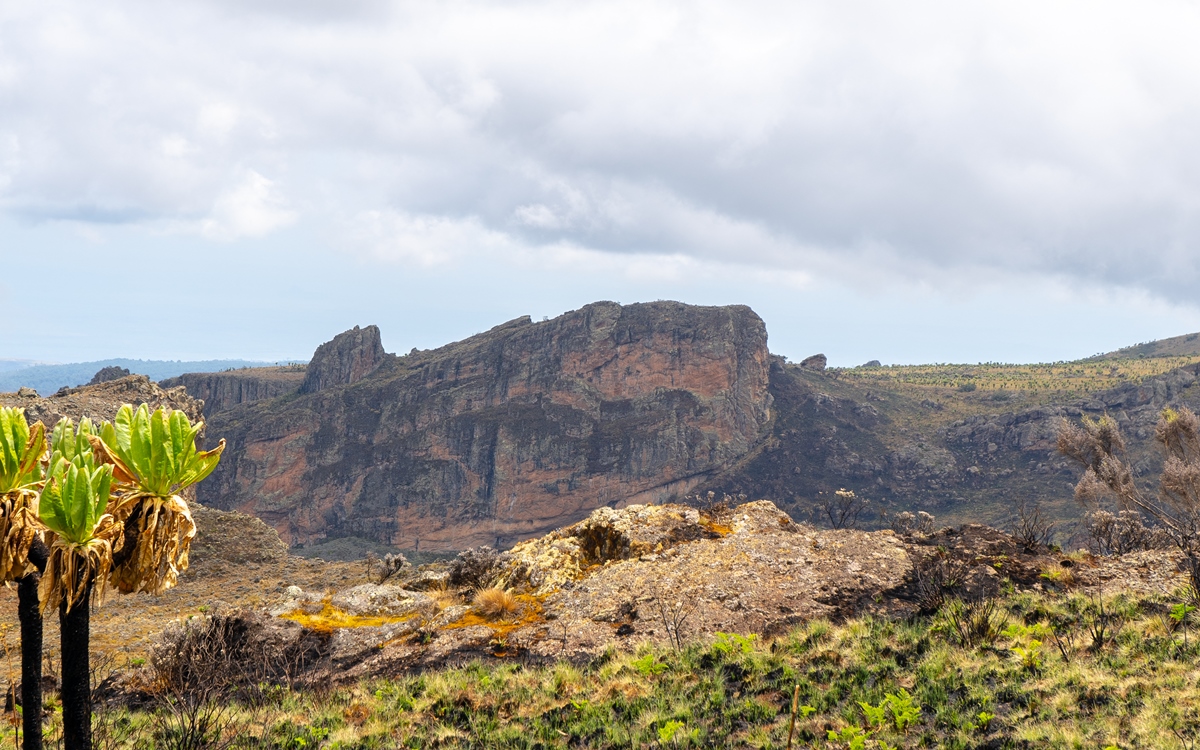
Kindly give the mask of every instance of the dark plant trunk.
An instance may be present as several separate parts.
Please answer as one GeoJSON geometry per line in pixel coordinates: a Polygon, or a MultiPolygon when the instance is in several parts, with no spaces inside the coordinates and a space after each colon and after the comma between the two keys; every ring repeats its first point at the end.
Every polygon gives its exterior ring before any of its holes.
{"type": "Polygon", "coordinates": [[[60,608],[61,662],[61,694],[63,710],[63,733],[65,750],[92,750],[91,720],[92,716],[89,654],[90,632],[90,599],[93,586],[89,583],[82,598],[67,613],[65,598],[60,608]]]}
{"type": "Polygon", "coordinates": [[[30,572],[18,581],[18,615],[21,633],[21,690],[23,750],[43,750],[42,724],[43,704],[42,684],[43,634],[43,620],[40,609],[39,592],[40,574],[44,571],[49,550],[40,538],[34,540],[28,554],[29,562],[35,566],[37,572],[30,572]]]}
{"type": "Polygon", "coordinates": [[[31,572],[19,580],[18,587],[18,614],[21,632],[21,685],[23,750],[42,750],[42,710],[43,706],[42,683],[43,620],[40,612],[38,590],[41,576],[37,573],[31,572]]]}

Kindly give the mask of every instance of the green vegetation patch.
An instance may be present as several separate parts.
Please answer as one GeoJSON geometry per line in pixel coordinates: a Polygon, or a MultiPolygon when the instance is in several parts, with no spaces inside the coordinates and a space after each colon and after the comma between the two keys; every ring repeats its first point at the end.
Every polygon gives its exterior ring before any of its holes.
{"type": "Polygon", "coordinates": [[[954,389],[962,392],[985,391],[1090,393],[1164,374],[1175,369],[1200,362],[1200,355],[1170,357],[1025,364],[986,363],[973,365],[953,364],[909,365],[831,370],[840,376],[866,384],[954,389]]]}
{"type": "MultiPolygon", "coordinates": [[[[837,625],[815,620],[774,641],[724,633],[678,650],[644,645],[632,652],[611,649],[587,665],[528,666],[510,658],[481,661],[462,667],[314,692],[280,689],[244,706],[232,696],[208,713],[210,737],[227,739],[230,747],[261,748],[587,748],[787,747],[796,696],[793,748],[966,748],[983,747],[1096,748],[1171,748],[1200,739],[1200,691],[1195,680],[1200,649],[1189,607],[1180,598],[1013,593],[996,601],[989,625],[968,638],[958,620],[968,608],[953,602],[931,616],[901,622],[865,617],[837,625]]],[[[188,713],[177,704],[154,711],[100,710],[96,719],[109,747],[168,747],[188,713]]],[[[55,712],[47,729],[53,738],[61,725],[55,712]]]]}

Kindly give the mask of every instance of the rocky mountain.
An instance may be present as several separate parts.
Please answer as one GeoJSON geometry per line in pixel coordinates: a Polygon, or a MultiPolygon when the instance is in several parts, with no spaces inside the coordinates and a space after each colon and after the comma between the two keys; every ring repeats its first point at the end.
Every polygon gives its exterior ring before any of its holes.
{"type": "MultiPolygon", "coordinates": [[[[867,526],[886,525],[888,513],[926,510],[951,523],[982,522],[1008,528],[1018,499],[1038,502],[1061,520],[1080,516],[1070,497],[1077,471],[1053,451],[1060,420],[1110,413],[1123,425],[1139,471],[1148,481],[1156,474],[1153,422],[1168,403],[1200,406],[1200,361],[1180,355],[1153,366],[1148,360],[1118,360],[1033,372],[1026,366],[1016,387],[1012,369],[962,365],[926,368],[907,384],[888,367],[830,368],[823,354],[793,364],[768,352],[764,322],[746,307],[708,308],[661,302],[639,305],[597,303],[547,322],[517,319],[459,343],[398,357],[384,352],[377,327],[355,328],[320,346],[309,365],[191,374],[163,382],[203,399],[211,433],[230,442],[221,467],[200,489],[203,503],[254,514],[276,528],[288,543],[312,547],[342,539],[439,553],[484,543],[504,547],[575,521],[597,507],[675,500],[696,492],[769,499],[796,518],[824,523],[823,506],[841,487],[870,502],[859,519],[867,526]]],[[[1072,527],[1063,524],[1059,540],[1066,542],[1072,527]]]]}
{"type": "Polygon", "coordinates": [[[239,404],[274,398],[294,393],[299,389],[305,378],[306,370],[305,366],[290,365],[277,367],[244,368],[212,373],[188,373],[161,381],[160,385],[166,388],[182,386],[196,398],[203,400],[205,415],[210,418],[219,413],[239,404]]]}
{"type": "Polygon", "coordinates": [[[210,433],[226,438],[230,445],[217,472],[200,487],[200,500],[215,507],[242,510],[264,519],[294,545],[341,537],[360,537],[421,551],[458,549],[477,544],[507,545],[582,518],[599,506],[660,501],[679,496],[743,459],[766,436],[771,418],[766,331],[763,321],[747,307],[697,307],[668,302],[629,305],[601,302],[538,324],[524,317],[447,347],[397,357],[382,354],[377,328],[349,331],[318,349],[297,392],[271,400],[248,400],[210,412],[210,433]]]}
{"type": "MultiPolygon", "coordinates": [[[[821,506],[838,488],[849,488],[873,503],[863,514],[869,525],[881,523],[880,511],[926,510],[951,523],[984,522],[1003,527],[1011,522],[1018,498],[1045,504],[1049,512],[1064,520],[1078,517],[1081,511],[1073,505],[1072,490],[1079,471],[1055,451],[1056,432],[1063,420],[1108,414],[1119,422],[1140,476],[1150,483],[1161,462],[1153,443],[1154,426],[1163,407],[1183,404],[1200,411],[1200,364],[1185,365],[1158,376],[1070,399],[1037,399],[1003,392],[963,393],[944,388],[940,400],[931,399],[927,389],[882,388],[877,384],[865,385],[839,371],[819,371],[772,357],[769,388],[776,413],[769,436],[737,466],[701,486],[699,490],[771,499],[797,518],[823,522],[821,506]]],[[[1062,524],[1059,531],[1070,534],[1069,525],[1062,524]]]]}

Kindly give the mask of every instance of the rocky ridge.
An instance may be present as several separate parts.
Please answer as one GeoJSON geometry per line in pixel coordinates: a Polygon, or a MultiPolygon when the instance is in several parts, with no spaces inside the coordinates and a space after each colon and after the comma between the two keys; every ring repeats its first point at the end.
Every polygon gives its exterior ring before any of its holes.
{"type": "Polygon", "coordinates": [[[204,401],[193,398],[184,387],[163,388],[143,375],[131,375],[75,388],[63,388],[52,396],[43,398],[31,389],[22,389],[15,393],[0,393],[0,406],[24,408],[27,419],[31,422],[40,420],[50,429],[63,416],[76,420],[87,417],[97,420],[111,420],[121,405],[127,403],[135,405],[146,403],[152,408],[162,407],[183,410],[192,421],[203,419],[204,401]]]}
{"type": "Polygon", "coordinates": [[[293,545],[341,537],[359,537],[419,551],[460,549],[482,543],[505,546],[586,516],[592,509],[677,497],[741,459],[759,442],[771,419],[765,325],[748,307],[709,308],[659,302],[630,305],[596,303],[549,321],[515,320],[456,344],[400,357],[380,356],[377,328],[353,330],[321,347],[309,365],[302,393],[285,398],[239,404],[211,415],[210,428],[230,445],[218,470],[199,490],[201,502],[262,517],[293,545]]]}
{"type": "Polygon", "coordinates": [[[996,400],[992,409],[955,418],[943,403],[861,386],[830,371],[822,372],[772,359],[770,388],[777,418],[758,451],[698,489],[772,499],[798,518],[815,518],[822,498],[845,486],[874,501],[876,510],[926,510],[955,523],[978,521],[1004,526],[1010,522],[1016,497],[1051,503],[1060,518],[1078,517],[1080,511],[1072,505],[1072,487],[1078,476],[1077,469],[1055,451],[1056,434],[1062,421],[1109,414],[1120,423],[1138,474],[1149,483],[1161,462],[1153,442],[1154,426],[1163,407],[1185,405],[1200,410],[1200,365],[1187,365],[1158,376],[1062,402],[1002,410],[1007,401],[996,400]]]}
{"type": "Polygon", "coordinates": [[[1004,585],[1033,589],[1074,587],[1111,594],[1121,588],[1168,595],[1183,582],[1173,553],[1153,550],[1115,558],[1025,552],[1007,534],[979,525],[943,529],[929,534],[822,530],[796,523],[769,502],[759,501],[713,512],[677,505],[600,508],[582,522],[519,545],[500,557],[490,583],[517,593],[517,610],[491,619],[470,603],[471,588],[446,591],[442,564],[407,570],[384,583],[366,583],[338,592],[291,590],[274,606],[272,628],[290,631],[296,639],[324,632],[330,660],[318,678],[343,681],[495,658],[540,662],[592,660],[609,647],[636,650],[638,643],[712,638],[718,632],[773,636],[814,618],[842,619],[869,612],[882,617],[907,617],[940,603],[940,596],[984,597],[997,594],[1004,585]],[[952,582],[935,592],[923,581],[934,579],[952,582]]]}
{"type": "Polygon", "coordinates": [[[281,366],[279,367],[247,368],[215,373],[190,373],[160,381],[162,388],[184,387],[194,397],[203,401],[205,414],[210,418],[239,404],[268,400],[295,393],[306,378],[306,368],[298,366],[281,366]]]}

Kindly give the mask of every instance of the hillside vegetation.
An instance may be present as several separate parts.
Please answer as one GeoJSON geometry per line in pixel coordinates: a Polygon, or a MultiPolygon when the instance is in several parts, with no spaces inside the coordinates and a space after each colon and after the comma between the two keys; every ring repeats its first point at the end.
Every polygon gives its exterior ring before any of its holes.
{"type": "MultiPolygon", "coordinates": [[[[587,663],[528,664],[502,657],[477,660],[464,666],[313,691],[281,686],[220,695],[214,702],[189,703],[185,693],[159,708],[132,708],[111,704],[97,715],[97,739],[107,748],[182,747],[374,749],[393,748],[613,748],[788,747],[794,696],[797,708],[792,748],[1191,748],[1200,736],[1195,666],[1200,647],[1194,623],[1175,594],[1102,596],[1058,590],[1009,594],[971,606],[952,599],[935,612],[901,622],[864,616],[838,624],[816,619],[774,640],[721,632],[675,649],[644,644],[633,651],[613,648],[587,663]]],[[[47,730],[53,740],[59,731],[55,712],[47,730]]]]}
{"type": "Polygon", "coordinates": [[[1200,353],[1184,356],[1164,356],[1031,364],[986,363],[972,365],[956,364],[908,365],[877,367],[862,367],[832,370],[841,377],[868,384],[921,394],[957,398],[954,393],[968,393],[978,390],[988,392],[1009,392],[1041,395],[1049,399],[1071,399],[1164,374],[1173,370],[1200,362],[1200,353]]]}

